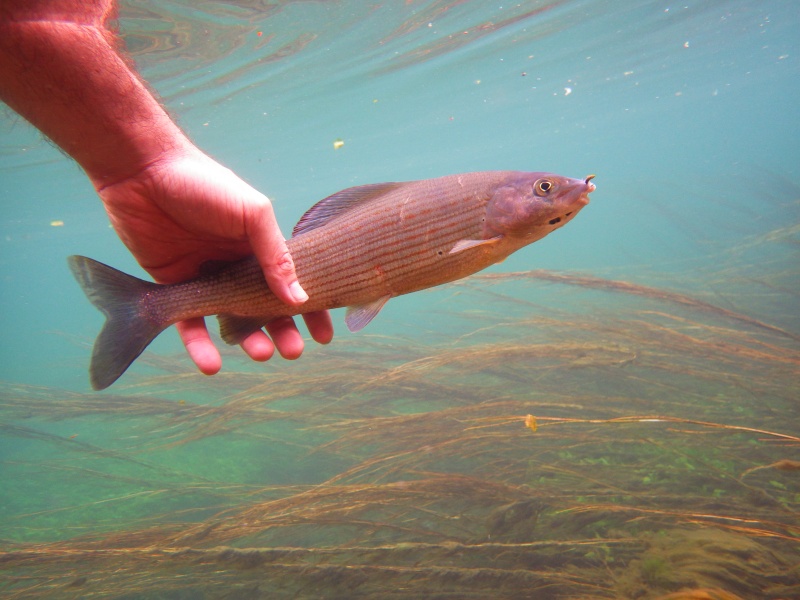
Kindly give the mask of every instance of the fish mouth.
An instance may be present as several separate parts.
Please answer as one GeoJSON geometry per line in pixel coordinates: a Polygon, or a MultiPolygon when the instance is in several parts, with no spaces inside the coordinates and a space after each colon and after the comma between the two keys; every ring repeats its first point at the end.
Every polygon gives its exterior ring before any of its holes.
{"type": "Polygon", "coordinates": [[[586,177],[584,181],[585,189],[581,194],[577,201],[581,206],[581,207],[586,205],[589,203],[589,199],[588,195],[596,190],[596,185],[590,181],[597,176],[593,174],[591,174],[586,177]]]}
{"type": "Polygon", "coordinates": [[[587,176],[584,182],[586,188],[580,195],[568,208],[568,210],[559,216],[553,218],[548,221],[549,226],[556,225],[564,221],[566,221],[582,208],[590,203],[588,195],[596,189],[596,186],[590,181],[596,176],[593,174],[587,176]]]}

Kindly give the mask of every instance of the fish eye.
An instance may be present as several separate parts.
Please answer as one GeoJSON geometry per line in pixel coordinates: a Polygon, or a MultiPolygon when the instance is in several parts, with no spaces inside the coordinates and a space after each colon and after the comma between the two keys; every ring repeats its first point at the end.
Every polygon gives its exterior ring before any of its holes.
{"type": "Polygon", "coordinates": [[[547,179],[541,179],[537,180],[534,186],[535,193],[538,195],[545,195],[549,194],[552,190],[554,186],[553,182],[547,179]]]}

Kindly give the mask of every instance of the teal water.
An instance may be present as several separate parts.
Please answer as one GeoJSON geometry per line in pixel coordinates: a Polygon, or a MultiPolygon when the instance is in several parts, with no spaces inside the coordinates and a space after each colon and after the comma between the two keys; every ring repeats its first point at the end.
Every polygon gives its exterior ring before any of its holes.
{"type": "Polygon", "coordinates": [[[698,598],[789,598],[800,593],[797,471],[768,465],[800,459],[798,451],[800,370],[800,238],[800,17],[793,2],[506,2],[443,1],[342,2],[123,2],[119,27],[141,71],[196,144],[272,198],[285,234],[313,202],[348,186],[495,169],[550,171],[573,177],[597,174],[590,203],[570,225],[490,269],[497,274],[540,269],[572,279],[485,278],[392,300],[365,332],[351,336],[335,311],[336,338],[330,348],[309,347],[301,361],[251,365],[230,350],[222,374],[209,380],[191,372],[174,331],[164,334],[115,386],[102,393],[89,392],[87,370],[91,343],[102,322],[66,269],[66,256],[77,252],[143,276],[111,228],[99,202],[79,169],[11,111],[0,115],[0,269],[4,342],[0,351],[0,534],[8,578],[0,586],[11,597],[217,598],[420,597],[662,598],[688,589],[713,590],[698,598]],[[525,429],[522,419],[528,412],[539,418],[594,419],[658,415],[713,424],[579,424],[525,429]],[[219,548],[253,548],[248,559],[219,548]]]}

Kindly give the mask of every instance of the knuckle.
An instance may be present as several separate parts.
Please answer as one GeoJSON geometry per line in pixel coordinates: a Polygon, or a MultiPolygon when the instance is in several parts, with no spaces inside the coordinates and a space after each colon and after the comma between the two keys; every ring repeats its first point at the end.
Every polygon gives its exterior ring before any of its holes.
{"type": "Polygon", "coordinates": [[[276,270],[282,275],[288,275],[294,272],[294,263],[292,258],[288,250],[284,250],[282,254],[281,253],[275,262],[276,270]]]}
{"type": "Polygon", "coordinates": [[[268,197],[258,192],[255,193],[251,201],[251,207],[257,215],[272,215],[273,211],[273,207],[272,203],[268,197]]]}

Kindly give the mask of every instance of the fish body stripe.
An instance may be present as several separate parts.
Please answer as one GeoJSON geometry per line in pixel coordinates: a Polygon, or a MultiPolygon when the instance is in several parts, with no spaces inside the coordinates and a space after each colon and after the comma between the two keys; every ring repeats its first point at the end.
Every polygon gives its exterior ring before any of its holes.
{"type": "MultiPolygon", "coordinates": [[[[296,264],[298,279],[310,298],[301,309],[307,312],[365,303],[384,295],[400,295],[458,278],[489,265],[475,262],[475,252],[449,256],[448,251],[460,240],[481,236],[483,215],[491,183],[476,190],[474,186],[459,184],[454,176],[436,186],[422,185],[398,189],[325,225],[288,240],[287,244],[296,264]]],[[[277,299],[268,289],[259,265],[253,260],[220,273],[163,289],[152,295],[148,302],[159,307],[158,313],[171,322],[208,314],[231,313],[246,316],[287,316],[298,312],[277,299]]]]}
{"type": "MultiPolygon", "coordinates": [[[[485,239],[486,234],[487,205],[498,190],[532,174],[504,171],[490,171],[465,174],[398,184],[385,193],[353,205],[337,216],[335,206],[330,209],[331,219],[315,228],[309,228],[286,242],[295,263],[298,279],[310,299],[299,308],[283,304],[267,287],[260,267],[253,256],[217,274],[179,284],[164,286],[149,294],[142,309],[170,323],[198,316],[223,313],[268,319],[340,307],[367,304],[385,296],[397,296],[465,277],[501,260],[516,250],[546,234],[526,239],[504,239],[503,243],[482,245],[450,254],[457,242],[485,239]]],[[[570,186],[595,187],[587,182],[571,180],[570,186]]]]}
{"type": "Polygon", "coordinates": [[[588,194],[596,189],[591,176],[579,181],[550,174],[507,171],[471,173],[421,181],[360,186],[340,191],[316,204],[302,217],[287,245],[295,263],[297,278],[310,297],[300,308],[284,304],[270,291],[256,257],[247,258],[210,275],[171,285],[159,285],[133,277],[87,257],[73,256],[68,259],[70,269],[91,302],[105,314],[106,319],[93,348],[89,379],[94,389],[104,389],[114,383],[155,337],[172,323],[195,317],[219,314],[222,337],[230,343],[237,343],[258,327],[280,317],[345,306],[357,308],[345,317],[349,327],[356,330],[366,325],[389,298],[459,279],[485,268],[569,222],[588,201],[588,194]]]}

